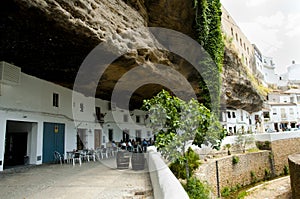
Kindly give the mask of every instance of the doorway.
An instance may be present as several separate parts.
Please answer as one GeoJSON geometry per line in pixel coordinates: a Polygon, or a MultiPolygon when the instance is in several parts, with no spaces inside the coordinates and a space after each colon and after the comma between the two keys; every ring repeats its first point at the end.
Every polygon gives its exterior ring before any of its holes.
{"type": "MultiPolygon", "coordinates": [[[[5,144],[4,161],[4,169],[6,169],[13,166],[29,164],[30,162],[29,158],[29,154],[34,155],[36,151],[36,143],[31,142],[31,139],[35,139],[37,135],[37,123],[29,122],[14,121],[8,120],[6,123],[5,144]]],[[[32,164],[35,161],[31,160],[32,164]]]]}
{"type": "Polygon", "coordinates": [[[128,142],[129,140],[129,130],[123,130],[123,142],[128,142]]]}

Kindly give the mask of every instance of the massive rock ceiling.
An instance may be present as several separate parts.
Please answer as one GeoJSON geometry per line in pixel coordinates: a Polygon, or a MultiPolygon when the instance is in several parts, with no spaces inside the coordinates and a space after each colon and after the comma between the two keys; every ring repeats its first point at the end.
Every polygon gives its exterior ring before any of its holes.
{"type": "MultiPolygon", "coordinates": [[[[151,63],[166,65],[176,70],[188,80],[197,94],[201,94],[198,83],[200,76],[187,61],[174,54],[160,50],[160,43],[152,37],[147,28],[151,26],[170,28],[194,37],[193,24],[194,14],[192,1],[178,0],[130,0],[126,1],[116,0],[25,0],[1,0],[0,5],[1,16],[0,21],[0,60],[12,63],[22,68],[23,72],[61,85],[72,89],[79,69],[85,59],[96,46],[109,39],[112,45],[111,52],[118,55],[119,51],[129,52],[118,57],[105,71],[97,85],[96,97],[110,100],[114,88],[121,77],[135,67],[147,63],[151,66],[151,63]],[[129,34],[125,34],[132,30],[129,34]]],[[[149,98],[165,87],[154,83],[150,83],[136,89],[131,99],[131,108],[140,108],[142,99],[149,98]]],[[[262,101],[251,88],[251,92],[243,91],[242,96],[247,96],[247,103],[243,105],[244,98],[236,95],[234,101],[240,100],[236,107],[247,107],[251,112],[255,108],[261,106],[262,101]],[[257,105],[248,106],[252,103],[257,105]]],[[[168,70],[160,71],[152,67],[151,73],[160,74],[167,74],[168,70]]],[[[228,82],[227,90],[234,90],[228,82]]],[[[184,89],[178,87],[178,92],[184,93],[184,89]]],[[[234,106],[229,97],[227,103],[234,106]]],[[[144,74],[137,74],[141,76],[147,76],[147,70],[144,74]]],[[[129,92],[124,88],[123,93],[129,92]]]]}

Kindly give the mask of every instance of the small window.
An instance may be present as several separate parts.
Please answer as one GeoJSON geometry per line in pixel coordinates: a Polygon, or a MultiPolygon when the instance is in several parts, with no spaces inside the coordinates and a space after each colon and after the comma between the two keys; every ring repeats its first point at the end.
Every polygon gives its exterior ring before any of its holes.
{"type": "Polygon", "coordinates": [[[59,107],[59,94],[55,93],[53,93],[53,106],[55,107],[59,107]]]}
{"type": "Polygon", "coordinates": [[[272,111],[273,111],[273,115],[277,115],[277,111],[276,108],[273,108],[272,111]]]}
{"type": "Polygon", "coordinates": [[[236,32],[235,36],[236,34],[236,41],[238,41],[238,34],[236,32]]]}
{"type": "Polygon", "coordinates": [[[231,118],[231,116],[230,112],[227,112],[227,114],[228,116],[226,117],[231,118]]]}
{"type": "Polygon", "coordinates": [[[123,120],[124,122],[128,122],[128,115],[126,114],[123,115],[123,120]]]}
{"type": "Polygon", "coordinates": [[[136,116],[136,123],[140,123],[140,116],[136,116]]]}
{"type": "Polygon", "coordinates": [[[292,108],[289,109],[290,115],[294,115],[294,109],[292,108]]]}
{"type": "Polygon", "coordinates": [[[96,118],[99,122],[101,119],[101,108],[99,107],[95,107],[96,117],[96,118]]]}
{"type": "Polygon", "coordinates": [[[232,117],[235,118],[236,118],[235,112],[232,112],[232,117]]]}
{"type": "Polygon", "coordinates": [[[233,28],[231,28],[231,35],[234,36],[233,28]]]}
{"type": "Polygon", "coordinates": [[[80,112],[84,112],[84,107],[83,103],[80,103],[80,112]]]}
{"type": "Polygon", "coordinates": [[[265,119],[269,119],[270,117],[269,112],[263,112],[263,116],[265,119]]]}

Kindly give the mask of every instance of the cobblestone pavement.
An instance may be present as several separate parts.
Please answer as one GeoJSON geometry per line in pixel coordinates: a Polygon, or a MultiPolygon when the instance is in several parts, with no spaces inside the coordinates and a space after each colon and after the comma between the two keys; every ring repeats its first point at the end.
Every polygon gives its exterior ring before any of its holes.
{"type": "Polygon", "coordinates": [[[14,173],[0,172],[0,199],[18,199],[63,198],[65,199],[70,198],[74,199],[78,198],[91,199],[153,199],[153,194],[149,174],[146,170],[142,171],[133,171],[132,169],[116,170],[116,159],[109,159],[102,162],[91,162],[83,163],[80,167],[78,163],[74,166],[67,164],[60,165],[58,164],[51,164],[36,166],[14,173]]]}
{"type": "Polygon", "coordinates": [[[291,197],[290,177],[288,176],[280,178],[279,178],[262,184],[248,190],[248,196],[245,197],[245,199],[290,199],[291,197]]]}

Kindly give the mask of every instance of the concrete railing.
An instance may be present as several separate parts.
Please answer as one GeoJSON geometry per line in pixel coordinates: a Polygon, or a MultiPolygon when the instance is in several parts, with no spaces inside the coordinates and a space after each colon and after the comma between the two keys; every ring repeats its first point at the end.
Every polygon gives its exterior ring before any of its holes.
{"type": "MultiPolygon", "coordinates": [[[[269,142],[280,140],[295,138],[300,138],[300,131],[288,131],[284,132],[268,133],[266,133],[251,134],[251,136],[254,136],[255,140],[258,141],[271,141],[269,142]]],[[[221,145],[224,146],[227,144],[234,144],[237,137],[238,136],[228,136],[224,138],[221,145]]],[[[247,134],[244,136],[248,136],[247,134]]]]}
{"type": "Polygon", "coordinates": [[[174,175],[169,168],[162,159],[160,153],[152,151],[149,151],[148,162],[149,171],[155,199],[189,199],[188,195],[178,180],[174,175]]]}

